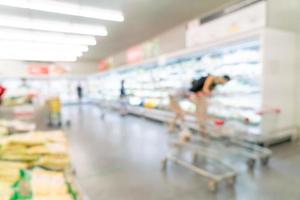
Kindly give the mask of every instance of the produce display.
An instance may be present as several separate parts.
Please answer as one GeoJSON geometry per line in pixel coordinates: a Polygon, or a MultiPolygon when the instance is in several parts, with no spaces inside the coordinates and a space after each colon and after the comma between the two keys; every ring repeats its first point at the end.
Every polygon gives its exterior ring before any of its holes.
{"type": "Polygon", "coordinates": [[[55,78],[53,79],[37,77],[33,77],[26,79],[26,88],[19,87],[22,85],[22,80],[19,78],[9,78],[1,79],[3,85],[7,90],[7,92],[3,100],[3,105],[10,106],[22,105],[27,104],[32,102],[35,103],[40,101],[42,102],[50,96],[59,96],[63,103],[74,103],[78,101],[78,99],[76,87],[81,84],[84,94],[86,90],[85,87],[85,78],[55,78]]]}
{"type": "Polygon", "coordinates": [[[0,139],[0,200],[72,200],[78,199],[77,193],[72,184],[73,184],[70,177],[70,159],[68,149],[68,143],[64,133],[61,131],[36,131],[34,132],[5,136],[0,139]]]}
{"type": "Polygon", "coordinates": [[[23,105],[32,104],[33,100],[33,96],[29,95],[25,95],[27,96],[12,96],[4,98],[2,102],[2,105],[7,106],[14,106],[23,105]]]}

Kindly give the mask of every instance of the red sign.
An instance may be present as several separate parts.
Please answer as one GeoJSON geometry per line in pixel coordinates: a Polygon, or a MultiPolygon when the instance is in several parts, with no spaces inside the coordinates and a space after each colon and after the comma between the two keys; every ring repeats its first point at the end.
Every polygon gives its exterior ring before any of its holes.
{"type": "Polygon", "coordinates": [[[49,65],[43,64],[32,64],[28,65],[28,73],[31,75],[48,75],[49,73],[49,65]]]}
{"type": "Polygon", "coordinates": [[[99,66],[99,68],[98,68],[100,72],[106,71],[107,70],[113,67],[114,66],[114,62],[113,57],[110,57],[104,60],[100,61],[99,66]]]}
{"type": "Polygon", "coordinates": [[[143,60],[143,50],[141,46],[136,46],[134,47],[133,47],[129,49],[128,48],[127,55],[127,62],[130,64],[139,62],[143,60]]]}
{"type": "Polygon", "coordinates": [[[69,72],[70,70],[71,69],[67,67],[69,66],[65,66],[57,64],[50,65],[46,64],[30,64],[26,67],[28,67],[28,72],[30,75],[37,76],[57,76],[65,74],[69,72]]]}
{"type": "Polygon", "coordinates": [[[108,69],[108,65],[109,65],[107,60],[102,60],[101,62],[100,60],[99,66],[99,70],[100,72],[105,71],[108,69]]]}

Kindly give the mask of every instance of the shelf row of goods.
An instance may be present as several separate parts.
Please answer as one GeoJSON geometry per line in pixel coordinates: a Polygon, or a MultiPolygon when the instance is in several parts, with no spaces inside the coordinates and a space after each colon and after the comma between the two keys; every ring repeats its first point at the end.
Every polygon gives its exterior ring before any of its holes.
{"type": "Polygon", "coordinates": [[[29,78],[25,80],[25,82],[23,78],[6,78],[1,81],[2,85],[6,88],[5,96],[4,94],[2,105],[9,106],[15,106],[19,105],[30,104],[38,102],[43,102],[50,96],[59,96],[63,103],[67,104],[68,103],[74,103],[78,102],[77,87],[79,84],[82,88],[83,94],[87,89],[86,83],[84,79],[73,79],[63,78],[59,79],[55,78],[29,78]]]}
{"type": "Polygon", "coordinates": [[[0,200],[44,200],[48,199],[73,200],[81,199],[80,194],[71,169],[68,142],[65,135],[62,131],[33,131],[34,125],[15,120],[11,122],[7,120],[1,120],[0,155],[0,200]],[[27,129],[31,133],[24,133],[27,129]]]}
{"type": "MultiPolygon", "coordinates": [[[[250,40],[237,44],[233,44],[223,47],[210,49],[192,53],[167,60],[163,63],[155,62],[148,64],[144,64],[126,69],[99,75],[99,77],[93,77],[89,79],[90,89],[90,98],[99,101],[118,101],[120,93],[121,80],[125,80],[125,87],[129,105],[162,110],[168,110],[169,100],[169,94],[179,88],[189,88],[193,79],[197,79],[203,76],[212,75],[220,76],[225,75],[229,75],[232,80],[226,85],[217,87],[212,96],[208,101],[209,105],[208,110],[209,114],[222,118],[237,120],[244,120],[246,117],[252,125],[259,125],[261,118],[256,112],[260,109],[261,101],[261,77],[262,73],[261,54],[261,48],[260,43],[256,40],[250,40]]],[[[184,99],[181,103],[184,110],[191,113],[195,111],[195,105],[184,99]]]]}

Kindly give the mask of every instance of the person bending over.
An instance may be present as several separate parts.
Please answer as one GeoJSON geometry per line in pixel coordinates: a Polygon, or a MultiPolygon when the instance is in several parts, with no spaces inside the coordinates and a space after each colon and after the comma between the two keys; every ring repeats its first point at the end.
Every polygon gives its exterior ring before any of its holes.
{"type": "Polygon", "coordinates": [[[217,85],[223,85],[230,81],[231,80],[229,76],[227,75],[222,76],[218,76],[208,75],[192,82],[192,87],[190,88],[190,92],[194,94],[191,96],[191,100],[195,103],[196,107],[196,113],[195,113],[199,126],[200,132],[203,138],[204,137],[205,137],[206,130],[205,125],[208,118],[207,113],[207,97],[210,96],[217,85]]]}

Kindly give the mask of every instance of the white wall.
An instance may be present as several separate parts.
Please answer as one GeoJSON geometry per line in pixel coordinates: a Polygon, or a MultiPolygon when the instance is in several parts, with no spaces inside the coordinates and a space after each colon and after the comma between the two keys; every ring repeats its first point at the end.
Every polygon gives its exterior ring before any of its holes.
{"type": "Polygon", "coordinates": [[[26,65],[24,62],[5,61],[1,61],[0,64],[0,75],[1,77],[6,76],[23,76],[27,74],[27,70],[26,65]]]}
{"type": "Polygon", "coordinates": [[[180,25],[176,27],[169,31],[163,33],[156,38],[160,41],[160,53],[163,54],[169,53],[172,52],[179,50],[184,49],[186,45],[185,44],[185,40],[186,28],[185,23],[184,25],[180,25]]]}
{"type": "Polygon", "coordinates": [[[296,80],[297,82],[296,93],[297,97],[296,95],[297,112],[297,122],[299,127],[300,125],[300,33],[298,33],[297,36],[297,44],[296,61],[296,80]]]}
{"type": "Polygon", "coordinates": [[[297,37],[295,44],[296,48],[295,63],[296,63],[295,76],[297,83],[295,87],[296,109],[296,119],[299,126],[300,126],[300,22],[300,0],[268,0],[267,13],[267,21],[268,27],[274,28],[291,31],[295,33],[297,37]]]}

